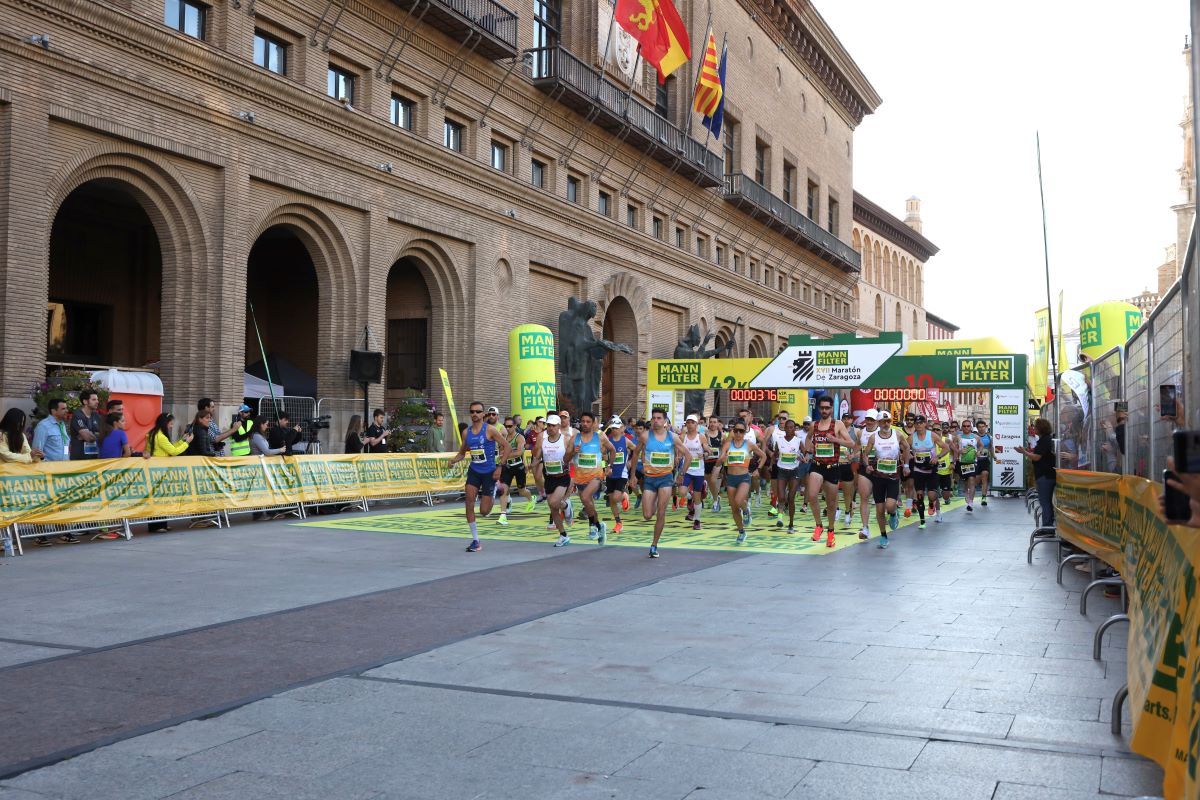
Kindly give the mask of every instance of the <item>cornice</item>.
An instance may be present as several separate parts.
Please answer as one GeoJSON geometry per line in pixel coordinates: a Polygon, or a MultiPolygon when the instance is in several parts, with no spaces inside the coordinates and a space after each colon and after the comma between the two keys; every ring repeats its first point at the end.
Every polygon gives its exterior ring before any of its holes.
{"type": "Polygon", "coordinates": [[[917,257],[918,261],[924,263],[939,251],[938,247],[925,237],[860,193],[856,190],[853,196],[853,219],[903,248],[917,257]]]}
{"type": "Polygon", "coordinates": [[[959,330],[959,327],[940,317],[926,310],[926,316],[927,322],[931,323],[948,331],[955,332],[959,330]]]}

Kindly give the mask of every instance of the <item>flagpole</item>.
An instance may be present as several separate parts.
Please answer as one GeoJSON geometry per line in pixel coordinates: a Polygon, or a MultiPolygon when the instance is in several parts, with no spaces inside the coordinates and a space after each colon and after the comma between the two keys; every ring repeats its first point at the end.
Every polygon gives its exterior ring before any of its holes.
{"type": "Polygon", "coordinates": [[[605,44],[603,56],[601,60],[601,75],[605,74],[607,71],[608,57],[609,49],[614,38],[614,31],[616,8],[616,0],[613,0],[609,26],[605,44]]]}
{"type": "MultiPolygon", "coordinates": [[[[693,107],[695,99],[696,90],[699,82],[705,58],[703,56],[698,61],[693,82],[691,95],[689,98],[687,107],[688,111],[684,133],[685,137],[690,136],[690,130],[695,112],[693,107]]],[[[702,41],[705,55],[707,54],[707,46],[712,28],[712,16],[710,11],[705,33],[702,41]]]]}
{"type": "Polygon", "coordinates": [[[1053,310],[1051,299],[1050,277],[1048,251],[1047,217],[1046,212],[1040,143],[1040,132],[1035,131],[1039,190],[1042,219],[1045,281],[1047,301],[1048,340],[1052,369],[1052,386],[1055,393],[1055,436],[1062,436],[1059,427],[1059,410],[1061,404],[1059,400],[1058,369],[1056,346],[1054,337],[1053,310]]]}

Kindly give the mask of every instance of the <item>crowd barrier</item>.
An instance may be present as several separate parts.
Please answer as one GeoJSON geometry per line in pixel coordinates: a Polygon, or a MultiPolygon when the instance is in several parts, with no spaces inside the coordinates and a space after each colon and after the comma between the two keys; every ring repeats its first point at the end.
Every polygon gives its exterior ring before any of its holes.
{"type": "MultiPolygon", "coordinates": [[[[25,528],[37,525],[95,526],[95,520],[138,521],[202,517],[223,516],[250,511],[296,509],[299,517],[307,506],[341,502],[365,506],[370,499],[421,497],[458,490],[464,483],[465,461],[450,469],[447,464],[453,453],[388,454],[376,454],[222,458],[137,458],[0,465],[0,526],[25,528]]],[[[38,534],[21,532],[22,539],[38,534]]]]}
{"type": "Polygon", "coordinates": [[[1200,530],[1166,524],[1158,513],[1159,485],[1141,477],[1064,469],[1059,471],[1055,499],[1057,533],[1063,540],[1105,561],[1121,574],[1129,594],[1128,611],[1127,689],[1133,732],[1130,744],[1133,750],[1157,762],[1164,770],[1164,796],[1168,798],[1200,798],[1197,762],[1200,757],[1200,599],[1197,595],[1197,578],[1200,574],[1200,530]]]}

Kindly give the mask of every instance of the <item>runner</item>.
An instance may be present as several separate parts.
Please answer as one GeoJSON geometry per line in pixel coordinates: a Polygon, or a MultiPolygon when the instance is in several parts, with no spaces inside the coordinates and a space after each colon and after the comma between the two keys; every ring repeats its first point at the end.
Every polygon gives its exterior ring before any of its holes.
{"type": "Polygon", "coordinates": [[[782,513],[785,508],[788,515],[787,534],[795,534],[795,499],[800,479],[799,473],[804,440],[797,434],[795,421],[787,419],[784,424],[782,437],[772,444],[774,454],[773,473],[779,477],[776,483],[779,501],[780,515],[776,522],[776,527],[782,527],[782,513]]]}
{"type": "Polygon", "coordinates": [[[839,511],[837,512],[838,522],[842,522],[844,517],[845,533],[852,533],[850,527],[853,521],[853,505],[856,492],[856,469],[860,448],[859,433],[853,424],[853,415],[848,412],[841,416],[842,423],[853,442],[853,446],[840,449],[839,457],[839,487],[842,494],[845,508],[844,515],[839,511]]]}
{"type": "Polygon", "coordinates": [[[688,457],[681,466],[679,473],[679,483],[687,494],[687,516],[683,518],[692,523],[692,530],[696,531],[700,530],[700,515],[704,508],[704,456],[708,446],[708,441],[700,431],[700,417],[695,414],[689,414],[683,428],[683,446],[688,452],[688,457]]]}
{"type": "Polygon", "coordinates": [[[856,486],[859,497],[861,519],[862,525],[858,536],[862,541],[870,538],[869,516],[870,510],[873,506],[873,485],[869,473],[868,466],[873,467],[877,461],[873,450],[867,451],[865,444],[869,437],[875,434],[878,429],[878,419],[879,413],[874,407],[865,411],[864,426],[859,435],[859,441],[860,445],[858,449],[859,469],[856,478],[856,486]]]}
{"type": "Polygon", "coordinates": [[[937,468],[938,484],[941,491],[941,502],[934,522],[940,523],[942,518],[942,509],[950,507],[953,497],[953,486],[957,440],[949,433],[949,426],[937,425],[934,430],[941,432],[947,449],[939,459],[937,468]]]}
{"type": "Polygon", "coordinates": [[[544,475],[544,483],[547,494],[547,503],[550,509],[551,522],[560,535],[554,547],[563,547],[571,542],[566,530],[565,508],[566,504],[566,496],[571,480],[567,467],[571,442],[560,431],[561,418],[556,414],[551,414],[546,419],[546,428],[535,449],[532,463],[535,468],[542,468],[544,475]]]}
{"type": "MultiPolygon", "coordinates": [[[[644,479],[644,467],[641,460],[630,458],[634,465],[632,490],[635,494],[635,499],[634,508],[640,508],[642,501],[642,494],[641,489],[644,479]]],[[[648,423],[644,420],[638,420],[635,424],[634,438],[631,448],[635,449],[649,428],[648,423]]]]}
{"type": "Polygon", "coordinates": [[[606,492],[608,504],[615,520],[613,534],[620,534],[623,529],[620,511],[629,509],[627,486],[628,478],[628,454],[633,449],[620,418],[614,415],[609,421],[606,427],[606,433],[614,450],[610,474],[606,481],[606,492]]]}
{"type": "MultiPolygon", "coordinates": [[[[905,499],[905,505],[904,516],[907,518],[911,516],[916,495],[915,486],[911,462],[902,483],[905,499]]],[[[904,439],[910,443],[910,453],[911,451],[911,438],[915,430],[915,413],[910,411],[905,415],[904,424],[900,432],[904,439]]]]}
{"type": "Polygon", "coordinates": [[[711,510],[715,513],[720,513],[720,494],[721,474],[719,463],[720,454],[724,437],[719,417],[714,415],[709,417],[707,427],[704,433],[706,442],[705,467],[708,490],[712,497],[712,503],[711,510]]]}
{"type": "Polygon", "coordinates": [[[615,452],[613,445],[606,436],[594,430],[596,417],[590,412],[584,411],[579,418],[579,432],[573,437],[571,451],[573,468],[572,481],[580,498],[589,523],[589,538],[602,545],[606,542],[606,524],[598,518],[593,499],[609,471],[615,452]]]}
{"type": "MultiPolygon", "coordinates": [[[[769,456],[777,449],[778,441],[783,438],[785,425],[789,415],[787,411],[780,411],[772,424],[765,433],[764,448],[769,456]]],[[[773,461],[769,469],[771,482],[770,497],[770,508],[768,512],[769,516],[778,516],[779,512],[778,504],[779,498],[783,496],[779,484],[778,465],[773,461]]]]}
{"type": "Polygon", "coordinates": [[[908,450],[907,443],[891,425],[891,414],[884,410],[879,415],[879,430],[869,435],[863,447],[868,453],[874,451],[876,459],[874,465],[868,465],[868,471],[871,477],[877,522],[881,536],[878,548],[886,549],[889,544],[887,533],[889,528],[894,531],[898,526],[897,507],[900,489],[901,467],[907,472],[908,450]]]}
{"type": "Polygon", "coordinates": [[[978,478],[978,486],[980,487],[981,505],[985,507],[988,505],[987,499],[991,495],[990,488],[991,459],[992,447],[992,437],[988,431],[988,423],[984,420],[977,420],[976,428],[979,441],[979,450],[976,471],[978,478]]]}
{"type": "Polygon", "coordinates": [[[812,509],[816,527],[811,541],[820,541],[823,536],[827,536],[826,547],[835,547],[835,517],[837,506],[837,489],[840,479],[839,448],[855,445],[840,420],[833,419],[833,399],[825,394],[817,399],[820,420],[813,425],[813,431],[806,444],[807,451],[815,456],[807,482],[808,502],[812,509]],[[823,493],[825,501],[828,530],[822,527],[819,501],[823,493]]]}
{"type": "MultiPolygon", "coordinates": [[[[808,514],[807,489],[807,480],[812,468],[812,457],[805,447],[802,456],[800,472],[801,484],[801,500],[802,504],[801,515],[808,514]]],[[[812,432],[813,418],[805,415],[798,434],[806,446],[812,432]]]]}
{"type": "Polygon", "coordinates": [[[495,483],[500,471],[497,462],[497,451],[501,460],[508,460],[510,453],[508,442],[494,426],[487,425],[483,419],[484,409],[481,403],[473,402],[469,407],[471,422],[464,432],[463,440],[458,453],[448,461],[450,466],[457,464],[470,452],[471,457],[464,492],[465,514],[473,541],[466,548],[466,552],[478,552],[482,549],[478,536],[475,514],[475,504],[478,496],[481,514],[486,517],[492,509],[495,483]]]}
{"type": "Polygon", "coordinates": [[[504,489],[503,495],[506,501],[497,523],[504,526],[508,524],[507,514],[511,506],[511,490],[515,484],[517,493],[528,501],[524,510],[527,514],[533,511],[536,503],[534,497],[526,487],[527,476],[524,456],[525,448],[525,437],[516,430],[515,421],[512,417],[505,417],[504,422],[504,432],[510,447],[510,457],[505,460],[501,473],[500,482],[504,489]]]}
{"type": "MultiPolygon", "coordinates": [[[[536,444],[541,438],[545,430],[545,417],[539,415],[529,427],[524,435],[526,450],[532,454],[535,450],[536,444]]],[[[543,475],[541,468],[533,469],[531,463],[530,468],[533,473],[534,481],[538,491],[535,502],[543,502],[545,498],[543,475]]]]}
{"type": "Polygon", "coordinates": [[[973,503],[975,494],[976,478],[980,446],[979,436],[972,431],[972,420],[966,419],[961,422],[959,437],[958,435],[960,472],[965,488],[964,494],[967,513],[973,513],[973,503]]]}
{"type": "Polygon", "coordinates": [[[640,439],[633,456],[642,461],[644,470],[642,510],[644,520],[655,519],[654,532],[649,554],[649,558],[659,558],[658,545],[665,523],[667,508],[671,499],[673,484],[673,465],[677,458],[686,458],[690,455],[676,435],[669,430],[666,414],[662,409],[655,408],[652,412],[650,427],[640,439]]]}
{"type": "Polygon", "coordinates": [[[927,429],[927,418],[919,414],[915,419],[915,427],[910,442],[910,448],[912,460],[912,474],[916,496],[916,505],[920,519],[919,528],[924,530],[926,526],[925,501],[928,495],[931,514],[937,523],[941,522],[940,511],[938,503],[938,479],[934,472],[935,462],[939,463],[944,455],[949,452],[949,448],[938,433],[927,429]]]}
{"type": "Polygon", "coordinates": [[[953,450],[953,458],[952,489],[956,495],[961,491],[961,483],[959,441],[959,435],[960,431],[958,421],[952,421],[950,424],[951,438],[953,450]]]}
{"type": "Polygon", "coordinates": [[[725,481],[728,500],[733,519],[738,532],[736,543],[741,544],[746,540],[746,526],[750,525],[749,498],[751,479],[750,466],[755,455],[765,463],[767,455],[747,438],[748,426],[744,420],[740,419],[734,421],[730,437],[724,442],[718,463],[725,468],[725,481]]]}

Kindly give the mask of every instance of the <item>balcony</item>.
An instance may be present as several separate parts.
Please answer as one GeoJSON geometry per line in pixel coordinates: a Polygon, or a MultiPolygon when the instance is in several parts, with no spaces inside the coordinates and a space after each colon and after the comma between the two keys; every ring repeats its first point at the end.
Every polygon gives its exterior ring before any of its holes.
{"type": "Polygon", "coordinates": [[[424,16],[423,22],[461,43],[470,37],[475,52],[493,61],[518,57],[517,43],[518,15],[493,0],[428,0],[428,11],[417,11],[424,16]]]}
{"type": "Polygon", "coordinates": [[[798,235],[800,244],[813,253],[835,264],[846,272],[856,272],[861,270],[861,257],[855,250],[780,198],[774,195],[762,185],[744,174],[736,173],[724,177],[724,198],[746,212],[761,212],[767,214],[764,223],[790,237],[798,235]]]}
{"type": "Polygon", "coordinates": [[[532,83],[540,90],[556,96],[560,101],[580,114],[591,118],[600,127],[616,135],[627,127],[626,141],[632,146],[641,149],[651,148],[651,157],[669,166],[675,165],[678,173],[704,187],[720,187],[723,183],[723,159],[718,153],[711,151],[629,93],[627,88],[611,81],[598,70],[587,65],[562,47],[532,49],[532,83]]]}

